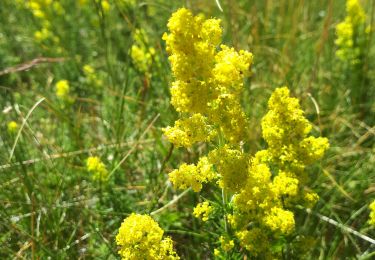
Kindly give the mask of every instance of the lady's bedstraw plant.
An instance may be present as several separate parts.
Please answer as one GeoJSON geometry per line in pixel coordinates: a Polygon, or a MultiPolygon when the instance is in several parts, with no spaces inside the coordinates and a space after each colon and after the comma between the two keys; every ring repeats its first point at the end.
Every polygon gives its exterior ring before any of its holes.
{"type": "Polygon", "coordinates": [[[367,90],[367,85],[369,85],[371,80],[369,73],[369,69],[370,51],[369,52],[371,33],[371,26],[366,24],[366,15],[363,8],[360,4],[359,0],[346,0],[346,18],[336,26],[336,33],[337,37],[335,41],[336,47],[337,45],[336,55],[342,62],[344,70],[340,72],[340,76],[343,80],[342,85],[348,87],[350,90],[351,102],[355,110],[356,111],[361,113],[361,117],[364,119],[369,112],[371,115],[371,107],[365,105],[372,99],[372,95],[367,90]]]}
{"type": "Polygon", "coordinates": [[[360,63],[363,58],[365,50],[367,38],[370,31],[370,26],[366,27],[366,16],[363,9],[360,4],[358,0],[347,0],[346,5],[346,9],[347,15],[342,23],[337,24],[336,29],[337,39],[334,41],[338,48],[336,52],[336,56],[342,60],[348,62],[353,65],[360,63]]]}
{"type": "MultiPolygon", "coordinates": [[[[254,57],[251,53],[243,50],[237,51],[225,45],[220,45],[222,32],[219,19],[205,19],[202,15],[194,16],[189,10],[182,8],[174,13],[168,23],[169,33],[164,34],[163,38],[166,42],[167,50],[175,79],[171,87],[171,103],[180,114],[180,118],[176,121],[174,126],[163,129],[165,136],[177,147],[189,148],[199,142],[206,142],[211,149],[207,155],[200,158],[196,164],[183,164],[168,175],[175,188],[184,189],[190,187],[196,192],[202,191],[203,184],[211,182],[222,188],[225,211],[226,231],[220,238],[221,244],[214,252],[215,256],[226,255],[237,246],[247,250],[247,254],[253,256],[278,256],[274,245],[280,242],[282,238],[292,236],[295,228],[294,211],[295,205],[304,205],[310,208],[318,199],[318,195],[306,187],[309,177],[304,168],[322,157],[329,144],[326,138],[309,136],[312,126],[304,116],[297,99],[290,97],[288,87],[277,88],[268,102],[269,111],[262,120],[262,134],[269,147],[252,156],[243,149],[243,144],[247,142],[248,120],[241,106],[240,99],[244,88],[243,79],[251,75],[250,68],[254,57]]],[[[215,210],[208,202],[203,202],[196,207],[193,213],[204,221],[210,221],[209,214],[215,210]]]]}

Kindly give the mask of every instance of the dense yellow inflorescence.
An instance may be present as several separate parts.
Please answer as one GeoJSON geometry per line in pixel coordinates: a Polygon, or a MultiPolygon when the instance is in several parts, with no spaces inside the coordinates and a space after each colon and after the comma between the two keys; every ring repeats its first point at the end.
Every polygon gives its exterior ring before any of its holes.
{"type": "Polygon", "coordinates": [[[187,118],[180,119],[175,122],[175,126],[163,129],[165,136],[173,143],[178,147],[182,146],[187,148],[198,142],[203,142],[208,141],[215,136],[215,132],[210,129],[211,127],[207,125],[207,118],[200,114],[201,113],[197,113],[192,116],[187,118]]]}
{"type": "Polygon", "coordinates": [[[344,21],[336,25],[336,29],[337,39],[334,41],[338,48],[336,52],[337,57],[344,61],[348,61],[353,64],[358,64],[361,53],[365,50],[361,50],[361,37],[365,36],[367,31],[365,25],[366,16],[363,9],[360,4],[358,0],[347,0],[346,5],[346,9],[347,15],[344,20],[344,21]]]}
{"type": "Polygon", "coordinates": [[[239,150],[235,149],[231,149],[227,144],[221,147],[213,150],[209,152],[208,157],[211,163],[215,165],[217,171],[220,175],[219,186],[227,190],[235,192],[241,188],[246,182],[248,175],[247,173],[248,161],[249,160],[248,155],[239,150]]]}
{"type": "Polygon", "coordinates": [[[375,199],[370,205],[369,207],[371,211],[370,213],[370,217],[369,222],[370,224],[375,226],[375,199]]]}
{"type": "Polygon", "coordinates": [[[212,168],[213,166],[209,161],[207,157],[201,157],[197,165],[183,163],[185,164],[180,165],[179,169],[172,171],[169,175],[170,180],[176,188],[183,189],[190,187],[196,192],[199,192],[202,188],[202,183],[206,183],[212,181],[216,177],[215,173],[212,168]]]}
{"type": "MultiPolygon", "coordinates": [[[[178,147],[182,146],[187,148],[199,142],[211,143],[218,139],[223,138],[229,142],[232,147],[217,151],[222,153],[227,152],[228,158],[220,163],[219,175],[221,186],[231,189],[236,187],[236,181],[231,179],[231,175],[235,174],[230,167],[234,165],[231,158],[240,156],[238,144],[245,136],[247,125],[246,116],[240,104],[240,98],[243,88],[243,79],[250,74],[250,66],[252,62],[252,54],[246,51],[237,51],[225,45],[220,45],[221,51],[217,50],[221,39],[222,31],[219,19],[204,19],[203,15],[193,16],[189,10],[182,8],[175,12],[168,22],[169,34],[164,34],[163,38],[166,42],[170,60],[175,78],[171,88],[171,102],[177,111],[181,113],[181,119],[177,120],[174,126],[163,129],[165,136],[178,147]]],[[[200,179],[192,176],[197,176],[201,175],[193,165],[188,166],[183,164],[178,171],[174,171],[170,174],[170,178],[179,188],[186,187],[189,183],[194,185],[193,190],[201,190],[201,183],[214,177],[200,179]],[[199,184],[192,182],[196,180],[199,184]]],[[[218,162],[218,157],[213,154],[208,159],[213,163],[218,162]]]]}
{"type": "MultiPolygon", "coordinates": [[[[293,233],[295,226],[294,214],[291,207],[296,204],[301,204],[311,208],[319,197],[315,193],[305,190],[305,185],[309,179],[305,171],[305,167],[321,158],[329,146],[327,138],[309,136],[312,126],[305,117],[303,112],[300,108],[298,100],[289,96],[289,90],[285,87],[275,89],[268,103],[269,110],[262,120],[262,129],[263,137],[268,144],[268,148],[257,152],[251,161],[246,185],[234,197],[234,205],[235,209],[232,224],[239,230],[246,229],[238,232],[238,237],[244,247],[248,247],[247,243],[249,234],[253,234],[245,227],[249,223],[253,223],[260,227],[264,227],[274,234],[287,235],[293,233]]],[[[252,253],[257,254],[256,250],[252,253]]]]}
{"type": "Polygon", "coordinates": [[[200,203],[194,208],[193,215],[198,218],[200,218],[203,220],[201,221],[206,221],[209,219],[211,212],[212,214],[213,208],[209,202],[205,201],[205,202],[200,203]]]}
{"type": "Polygon", "coordinates": [[[86,167],[88,172],[92,173],[92,177],[94,180],[101,181],[106,181],[108,178],[108,172],[105,165],[100,159],[99,157],[93,156],[89,156],[86,162],[86,167]]]}
{"type": "MultiPolygon", "coordinates": [[[[268,110],[261,123],[263,137],[267,144],[267,149],[260,150],[253,157],[243,149],[243,144],[248,141],[248,120],[241,104],[241,96],[243,92],[245,78],[251,75],[250,67],[253,59],[252,54],[246,51],[237,51],[225,45],[220,45],[222,31],[219,19],[205,19],[202,15],[194,16],[189,10],[182,8],[174,13],[168,23],[169,33],[164,35],[174,78],[171,87],[171,103],[180,115],[174,126],[163,129],[165,136],[178,147],[190,148],[197,143],[207,143],[211,149],[207,156],[201,157],[197,164],[183,164],[168,175],[175,188],[184,189],[191,187],[195,192],[201,191],[204,183],[213,183],[223,189],[223,203],[226,203],[227,195],[231,196],[230,203],[232,210],[225,213],[225,218],[232,228],[241,246],[249,251],[250,255],[257,257],[272,257],[272,243],[285,236],[292,235],[295,230],[295,220],[293,210],[296,204],[312,207],[318,199],[318,195],[306,188],[309,178],[305,168],[320,159],[329,146],[328,139],[310,135],[313,126],[305,117],[300,107],[298,99],[290,97],[289,89],[285,87],[277,88],[269,99],[268,110]]],[[[194,215],[201,217],[203,221],[210,221],[209,214],[213,215],[208,202],[203,202],[194,209],[194,215]]],[[[215,256],[234,248],[234,240],[227,238],[221,242],[228,245],[215,250],[215,256]]]]}
{"type": "Polygon", "coordinates": [[[141,260],[146,259],[155,260],[180,259],[173,248],[173,241],[168,237],[163,238],[164,231],[159,226],[149,215],[141,215],[133,213],[123,221],[116,237],[116,242],[120,249],[118,252],[123,260],[141,260]]]}

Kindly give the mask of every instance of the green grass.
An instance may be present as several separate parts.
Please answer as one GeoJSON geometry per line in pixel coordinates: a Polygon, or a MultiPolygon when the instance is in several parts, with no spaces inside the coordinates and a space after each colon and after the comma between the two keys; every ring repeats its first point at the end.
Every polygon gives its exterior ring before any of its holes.
{"type": "MultiPolygon", "coordinates": [[[[348,231],[348,227],[374,239],[375,231],[367,223],[369,213],[368,205],[375,197],[374,146],[375,49],[373,31],[367,54],[365,70],[353,71],[335,57],[335,25],[345,17],[345,1],[243,1],[221,0],[222,13],[214,1],[138,1],[133,7],[120,0],[110,1],[111,9],[106,14],[97,0],[90,0],[84,8],[78,7],[78,0],[61,0],[65,14],[57,15],[52,12],[49,19],[54,33],[60,40],[58,44],[50,41],[40,44],[34,40],[33,33],[42,26],[28,9],[11,0],[2,0],[0,4],[0,72],[0,142],[0,259],[7,259],[77,259],[82,258],[119,259],[114,238],[123,219],[132,212],[151,213],[167,204],[183,191],[175,191],[168,182],[168,173],[182,162],[194,162],[206,147],[199,147],[198,152],[174,149],[162,135],[161,128],[172,124],[178,115],[169,103],[170,68],[161,38],[171,13],[179,7],[186,6],[195,12],[222,19],[224,31],[223,42],[252,52],[255,57],[252,78],[246,82],[243,104],[251,122],[249,137],[252,142],[248,150],[254,152],[264,146],[261,137],[260,120],[266,111],[266,103],[273,89],[282,85],[289,86],[294,96],[299,98],[308,118],[314,125],[314,134],[329,138],[331,147],[320,164],[310,169],[313,181],[312,188],[322,197],[310,214],[302,209],[298,211],[296,223],[300,233],[315,238],[305,259],[349,258],[370,259],[374,256],[375,245],[348,231]],[[130,49],[133,43],[133,33],[136,28],[143,28],[147,33],[150,45],[156,49],[157,61],[147,74],[138,71],[131,60],[130,49]],[[85,160],[90,155],[100,156],[112,175],[107,183],[94,183],[85,169],[85,160]],[[75,103],[65,104],[56,98],[54,84],[61,79],[69,80],[75,103]],[[102,81],[101,87],[86,82],[82,67],[91,64],[102,81]],[[12,120],[24,125],[18,136],[7,132],[7,123],[12,120]],[[26,69],[18,66],[39,57],[60,58],[34,64],[26,69]],[[345,228],[324,221],[318,213],[345,226],[345,228]]],[[[200,194],[188,192],[169,207],[153,216],[172,238],[182,259],[197,259],[214,258],[211,254],[218,241],[216,230],[223,227],[206,225],[192,217],[192,210],[201,196],[215,198],[217,193],[213,187],[200,194]]],[[[362,1],[369,24],[375,12],[375,1],[362,1]]]]}

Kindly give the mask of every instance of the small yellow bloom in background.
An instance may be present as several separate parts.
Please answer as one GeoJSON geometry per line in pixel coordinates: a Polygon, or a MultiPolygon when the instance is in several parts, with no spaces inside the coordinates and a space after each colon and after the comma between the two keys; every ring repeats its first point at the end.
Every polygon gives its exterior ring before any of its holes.
{"type": "Polygon", "coordinates": [[[97,88],[101,88],[103,86],[103,82],[99,75],[96,71],[94,67],[88,64],[87,64],[82,67],[83,71],[87,84],[91,87],[97,88]]]}
{"type": "Polygon", "coordinates": [[[314,192],[306,192],[304,195],[303,200],[304,198],[305,205],[307,208],[311,208],[317,203],[319,199],[319,195],[314,192]]]}
{"type": "Polygon", "coordinates": [[[360,57],[364,50],[364,46],[358,44],[361,40],[360,38],[365,36],[367,33],[367,29],[365,25],[366,21],[366,15],[363,9],[358,0],[347,0],[346,5],[346,9],[347,15],[343,21],[336,25],[336,33],[337,37],[335,43],[338,48],[336,51],[336,56],[340,59],[344,61],[349,61],[352,65],[360,62],[360,57]]]}
{"type": "Polygon", "coordinates": [[[83,68],[83,70],[86,76],[89,75],[94,74],[95,71],[93,67],[92,66],[87,64],[88,65],[84,65],[83,68]]]}
{"type": "Polygon", "coordinates": [[[61,80],[57,82],[55,86],[56,88],[56,96],[60,99],[67,99],[69,95],[69,88],[70,90],[69,82],[66,80],[61,80]]]}
{"type": "Polygon", "coordinates": [[[116,237],[116,242],[120,249],[118,252],[121,256],[122,259],[151,259],[149,260],[158,259],[179,259],[179,257],[173,249],[173,241],[168,237],[163,238],[164,231],[160,227],[150,216],[133,213],[123,221],[116,237]]]}
{"type": "Polygon", "coordinates": [[[219,241],[220,239],[221,247],[225,252],[226,252],[230,251],[234,246],[234,241],[229,239],[230,238],[223,237],[225,236],[220,236],[219,241]]]}
{"type": "Polygon", "coordinates": [[[200,203],[194,208],[193,215],[198,218],[201,218],[204,222],[208,220],[213,210],[213,208],[210,204],[210,203],[206,201],[201,203],[200,203]]]}
{"type": "Polygon", "coordinates": [[[92,156],[88,158],[86,162],[86,166],[88,171],[93,174],[92,177],[95,180],[106,181],[108,178],[108,172],[105,165],[100,159],[101,158],[92,156]]]}
{"type": "Polygon", "coordinates": [[[84,5],[89,1],[87,0],[79,0],[79,5],[83,6],[84,5]]]}
{"type": "Polygon", "coordinates": [[[156,50],[152,47],[150,47],[150,46],[147,34],[143,29],[136,29],[134,32],[134,42],[131,48],[131,52],[130,53],[132,60],[133,63],[138,71],[144,73],[149,73],[154,62],[158,63],[158,58],[156,55],[156,50]]]}
{"type": "Polygon", "coordinates": [[[9,133],[13,134],[16,133],[19,127],[19,125],[14,121],[10,121],[7,125],[7,129],[9,133]]]}
{"type": "Polygon", "coordinates": [[[369,207],[371,211],[370,214],[369,224],[373,225],[374,227],[375,225],[375,199],[370,205],[369,207]]]}
{"type": "Polygon", "coordinates": [[[51,31],[50,31],[46,28],[42,28],[41,30],[37,31],[34,32],[34,38],[37,42],[41,42],[46,40],[52,37],[52,35],[51,31]]]}
{"type": "Polygon", "coordinates": [[[106,0],[102,0],[101,2],[102,8],[104,12],[108,12],[110,9],[110,5],[108,1],[106,0]]]}

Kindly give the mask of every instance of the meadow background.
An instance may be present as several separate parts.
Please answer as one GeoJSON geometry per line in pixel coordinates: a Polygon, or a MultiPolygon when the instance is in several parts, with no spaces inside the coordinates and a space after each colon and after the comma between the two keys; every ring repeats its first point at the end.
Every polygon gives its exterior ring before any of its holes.
{"type": "MultiPolygon", "coordinates": [[[[311,236],[311,243],[300,246],[309,248],[306,259],[348,258],[372,259],[375,247],[358,235],[347,231],[350,228],[375,239],[375,229],[368,224],[369,204],[375,197],[374,147],[375,47],[374,31],[370,32],[362,67],[354,69],[335,57],[335,26],[345,18],[345,0],[281,1],[221,0],[222,12],[214,1],[194,1],[68,0],[54,1],[43,7],[44,17],[32,10],[27,0],[1,0],[0,7],[0,259],[118,259],[115,237],[122,220],[132,212],[151,213],[166,205],[182,192],[174,190],[168,180],[168,173],[182,162],[194,162],[204,150],[204,146],[196,151],[173,148],[163,136],[161,129],[173,123],[178,116],[170,104],[169,85],[172,79],[164,43],[161,39],[171,13],[183,5],[198,13],[222,19],[224,33],[223,42],[239,49],[247,49],[254,54],[253,76],[246,82],[243,105],[251,123],[249,135],[251,151],[255,152],[265,145],[261,138],[260,120],[265,113],[268,98],[276,87],[288,85],[294,96],[299,98],[307,117],[314,124],[314,131],[329,139],[331,147],[322,161],[311,169],[314,181],[311,186],[320,196],[320,200],[310,213],[302,209],[298,212],[296,225],[302,234],[311,236]],[[109,181],[94,181],[86,168],[86,158],[97,155],[105,164],[110,174],[109,181]],[[133,44],[151,51],[151,63],[141,68],[130,55],[133,44]],[[67,79],[70,87],[68,98],[62,99],[56,94],[56,82],[67,79]],[[14,120],[19,126],[13,132],[7,125],[14,120]]],[[[174,203],[153,215],[168,236],[172,236],[177,251],[182,259],[198,259],[213,258],[211,253],[218,242],[213,228],[192,217],[192,211],[200,196],[213,195],[187,192],[174,203]]],[[[362,4],[367,16],[367,23],[374,27],[375,1],[363,0],[362,4]]]]}

